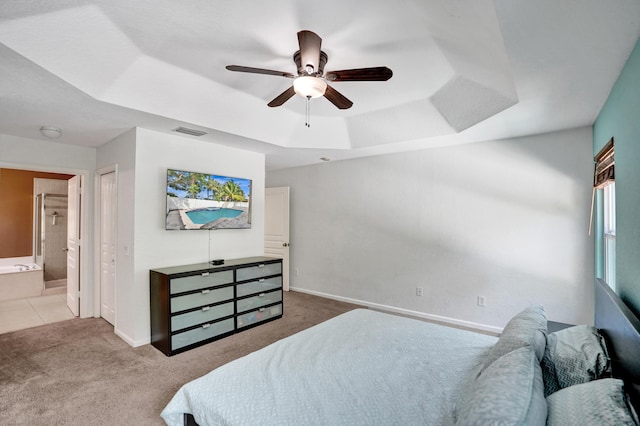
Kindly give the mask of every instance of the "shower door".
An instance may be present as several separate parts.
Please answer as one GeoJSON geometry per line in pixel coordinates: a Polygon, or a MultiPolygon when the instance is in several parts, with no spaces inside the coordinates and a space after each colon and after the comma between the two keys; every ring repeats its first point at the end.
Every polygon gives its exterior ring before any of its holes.
{"type": "Polygon", "coordinates": [[[67,195],[61,194],[55,194],[41,193],[36,196],[34,221],[35,255],[35,262],[42,267],[45,284],[45,289],[66,286],[67,273],[66,256],[67,214],[67,195]]]}

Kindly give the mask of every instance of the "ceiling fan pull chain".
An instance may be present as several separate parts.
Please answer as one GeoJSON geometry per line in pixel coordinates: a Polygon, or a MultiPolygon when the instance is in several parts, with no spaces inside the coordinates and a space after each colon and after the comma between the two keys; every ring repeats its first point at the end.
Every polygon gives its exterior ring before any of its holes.
{"type": "Polygon", "coordinates": [[[310,126],[310,102],[311,96],[307,96],[306,107],[306,119],[305,126],[309,128],[310,126]]]}

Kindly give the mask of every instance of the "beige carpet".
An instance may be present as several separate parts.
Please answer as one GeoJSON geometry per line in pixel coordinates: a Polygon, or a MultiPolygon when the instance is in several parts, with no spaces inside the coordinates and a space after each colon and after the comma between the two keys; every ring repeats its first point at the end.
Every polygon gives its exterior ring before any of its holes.
{"type": "Polygon", "coordinates": [[[283,318],[169,358],[148,344],[134,349],[114,335],[112,326],[101,319],[75,319],[0,335],[0,425],[160,425],[165,424],[158,415],[181,385],[223,364],[252,352],[280,339],[357,307],[353,305],[299,293],[289,292],[285,294],[284,314],[283,318]]]}

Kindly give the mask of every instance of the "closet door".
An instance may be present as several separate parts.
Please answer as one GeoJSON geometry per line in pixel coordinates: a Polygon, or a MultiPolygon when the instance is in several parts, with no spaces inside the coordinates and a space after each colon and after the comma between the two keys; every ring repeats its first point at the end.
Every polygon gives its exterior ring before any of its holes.
{"type": "Polygon", "coordinates": [[[115,326],[115,290],[116,268],[116,175],[114,171],[100,175],[100,289],[100,316],[111,324],[115,326]]]}

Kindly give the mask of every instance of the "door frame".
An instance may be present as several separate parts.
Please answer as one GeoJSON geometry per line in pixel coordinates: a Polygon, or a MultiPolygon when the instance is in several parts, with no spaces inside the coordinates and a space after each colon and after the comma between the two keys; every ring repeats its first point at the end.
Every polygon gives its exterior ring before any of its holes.
{"type": "Polygon", "coordinates": [[[38,165],[0,161],[0,167],[21,170],[37,171],[82,176],[82,179],[86,186],[83,189],[83,194],[80,207],[83,214],[80,229],[80,239],[81,243],[80,250],[80,310],[80,318],[86,318],[94,316],[94,307],[93,300],[94,296],[93,273],[93,258],[88,250],[92,243],[92,219],[91,212],[92,194],[87,189],[90,185],[93,178],[93,172],[86,169],[67,168],[48,165],[38,165]]]}
{"type": "MultiPolygon", "coordinates": [[[[94,239],[94,281],[93,306],[93,316],[97,318],[101,318],[101,261],[100,257],[101,253],[101,239],[100,232],[97,232],[94,239]]],[[[101,229],[101,213],[100,206],[102,198],[101,189],[101,176],[110,173],[114,173],[115,180],[116,194],[118,193],[118,166],[115,164],[96,170],[94,182],[94,222],[95,224],[94,229],[98,230],[101,229]]],[[[117,329],[118,316],[117,301],[117,294],[118,258],[118,237],[117,226],[118,196],[114,199],[116,215],[113,219],[116,231],[115,240],[116,247],[115,268],[116,279],[114,283],[114,290],[115,294],[114,301],[114,329],[117,329]]]]}

